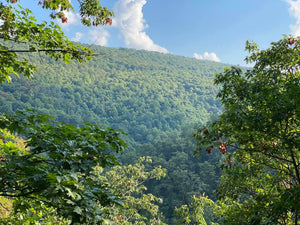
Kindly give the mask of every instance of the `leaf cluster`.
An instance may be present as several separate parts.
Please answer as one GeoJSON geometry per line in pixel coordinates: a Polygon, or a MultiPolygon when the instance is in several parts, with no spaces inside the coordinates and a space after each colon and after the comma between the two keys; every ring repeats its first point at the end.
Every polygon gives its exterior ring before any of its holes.
{"type": "MultiPolygon", "coordinates": [[[[56,60],[61,59],[67,63],[73,58],[80,62],[90,58],[93,52],[87,48],[69,41],[62,31],[60,27],[52,21],[48,25],[46,22],[38,23],[31,11],[27,8],[23,8],[19,5],[13,4],[18,1],[6,1],[8,3],[0,2],[0,20],[2,21],[0,27],[0,34],[1,44],[0,42],[1,66],[0,80],[1,84],[4,80],[11,81],[11,74],[18,76],[22,74],[28,78],[32,76],[36,68],[35,67],[23,53],[30,52],[38,53],[43,52],[56,60]],[[15,48],[17,43],[22,43],[21,48],[15,48]]],[[[101,6],[99,0],[84,0],[79,2],[79,7],[82,23],[87,26],[94,26],[110,24],[112,20],[108,17],[113,15],[112,11],[106,8],[101,6]]],[[[53,11],[50,15],[53,19],[60,18],[66,21],[65,12],[75,9],[69,0],[65,0],[54,1],[50,0],[40,0],[39,5],[45,9],[49,9],[53,11]]]]}
{"type": "Polygon", "coordinates": [[[146,181],[153,180],[151,179],[159,180],[166,175],[166,170],[158,166],[151,168],[152,161],[150,157],[140,157],[136,163],[124,166],[116,166],[106,172],[104,176],[110,183],[110,187],[113,194],[119,196],[119,200],[121,201],[121,205],[116,204],[112,206],[106,207],[102,210],[107,211],[106,218],[118,224],[126,225],[137,224],[143,225],[148,224],[163,224],[158,204],[163,200],[150,193],[147,193],[147,187],[144,185],[146,181]]]}
{"type": "Polygon", "coordinates": [[[116,165],[117,161],[111,152],[119,152],[123,150],[125,146],[124,142],[118,137],[119,131],[112,130],[111,128],[104,129],[97,125],[87,124],[83,127],[77,128],[75,126],[51,121],[48,116],[37,114],[30,112],[21,112],[16,116],[5,115],[1,117],[0,123],[1,129],[7,129],[20,135],[25,139],[26,149],[18,148],[11,139],[0,143],[1,147],[0,190],[0,195],[3,196],[17,199],[15,210],[22,213],[28,211],[32,206],[32,202],[39,207],[42,203],[49,207],[54,207],[58,215],[71,221],[83,224],[102,220],[100,206],[104,206],[112,203],[116,200],[111,193],[107,182],[104,182],[97,177],[94,172],[94,167],[99,166],[104,167],[116,165]]]}

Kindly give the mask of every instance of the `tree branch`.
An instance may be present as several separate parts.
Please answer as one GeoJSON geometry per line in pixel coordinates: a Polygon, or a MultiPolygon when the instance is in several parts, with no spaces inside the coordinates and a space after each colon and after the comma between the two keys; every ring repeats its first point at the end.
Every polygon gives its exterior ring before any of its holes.
{"type": "Polygon", "coordinates": [[[73,51],[62,49],[39,49],[35,50],[0,50],[0,54],[11,53],[22,53],[39,52],[57,52],[74,53],[79,53],[83,54],[85,52],[77,51],[73,51]]]}

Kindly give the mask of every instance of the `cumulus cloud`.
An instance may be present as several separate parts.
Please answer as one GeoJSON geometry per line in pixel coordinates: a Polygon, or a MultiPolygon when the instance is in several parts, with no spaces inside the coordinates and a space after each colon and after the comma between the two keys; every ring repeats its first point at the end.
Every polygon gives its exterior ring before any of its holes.
{"type": "Polygon", "coordinates": [[[146,34],[145,29],[148,27],[143,17],[142,7],[148,2],[145,0],[120,0],[116,2],[114,8],[114,12],[116,16],[114,19],[113,24],[115,21],[115,25],[119,28],[121,33],[124,38],[125,45],[130,48],[141,49],[152,51],[156,51],[164,53],[168,52],[166,48],[160,46],[154,43],[152,39],[146,34]]]}
{"type": "Polygon", "coordinates": [[[74,38],[72,38],[72,41],[77,42],[79,42],[84,35],[82,34],[84,33],[78,32],[77,31],[74,38]]]}
{"type": "Polygon", "coordinates": [[[76,32],[75,37],[74,36],[71,40],[75,42],[77,42],[82,41],[80,40],[86,41],[91,44],[105,46],[107,45],[109,36],[109,32],[102,27],[97,27],[93,29],[91,29],[85,34],[84,34],[80,32],[76,32]]]}
{"type": "Polygon", "coordinates": [[[291,0],[286,0],[290,5],[289,10],[289,14],[294,17],[296,18],[296,24],[290,26],[291,31],[293,36],[300,36],[300,0],[295,0],[297,1],[291,0]]]}
{"type": "Polygon", "coordinates": [[[104,46],[106,46],[108,41],[109,36],[109,32],[102,27],[98,27],[89,31],[89,40],[91,43],[92,44],[104,46]]]}
{"type": "Polygon", "coordinates": [[[197,53],[194,53],[194,58],[198,59],[199,60],[208,60],[218,62],[220,62],[220,60],[214,52],[210,53],[206,52],[202,55],[197,53]]]}

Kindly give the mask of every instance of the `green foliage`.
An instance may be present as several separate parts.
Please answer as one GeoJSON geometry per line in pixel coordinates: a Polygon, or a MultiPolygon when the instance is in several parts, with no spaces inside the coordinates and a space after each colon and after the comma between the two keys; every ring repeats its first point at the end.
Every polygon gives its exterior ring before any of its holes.
{"type": "MultiPolygon", "coordinates": [[[[48,25],[45,21],[39,24],[29,8],[22,8],[21,5],[13,4],[18,1],[7,0],[6,3],[0,1],[0,18],[1,22],[0,29],[0,37],[1,41],[0,46],[0,70],[0,84],[5,80],[10,81],[12,73],[18,77],[22,74],[27,78],[31,77],[36,69],[35,65],[30,62],[30,58],[23,53],[37,53],[42,52],[57,60],[60,59],[67,63],[72,59],[75,59],[79,62],[89,59],[93,52],[87,48],[69,41],[61,30],[61,28],[52,21],[48,25]]],[[[108,17],[113,15],[112,11],[106,8],[101,6],[99,0],[84,0],[79,2],[79,9],[83,25],[94,26],[110,24],[112,20],[108,17]]],[[[69,0],[60,0],[56,1],[48,0],[40,0],[38,4],[45,9],[49,9],[53,11],[50,15],[52,19],[61,19],[63,23],[68,21],[65,12],[75,9],[69,0]]]]}
{"type": "Polygon", "coordinates": [[[3,83],[0,88],[0,110],[12,113],[16,110],[23,110],[27,108],[32,108],[38,112],[49,114],[59,121],[80,126],[83,121],[105,124],[107,126],[124,130],[129,134],[126,140],[131,147],[134,143],[132,141],[139,143],[146,143],[156,141],[158,136],[166,136],[171,131],[179,131],[185,123],[201,122],[205,123],[210,116],[220,113],[222,109],[219,102],[215,98],[218,88],[213,85],[213,73],[222,71],[225,65],[221,64],[159,53],[126,49],[114,49],[97,46],[89,46],[92,51],[100,54],[83,64],[71,61],[68,66],[43,55],[29,56],[37,67],[36,76],[31,79],[15,79],[9,84],[3,83]]]}
{"type": "MultiPolygon", "coordinates": [[[[109,16],[113,16],[113,12],[105,7],[102,7],[99,0],[80,0],[82,1],[78,1],[79,5],[79,9],[82,23],[87,26],[92,26],[105,25],[109,22],[106,20],[109,16]]],[[[65,17],[65,12],[70,11],[70,10],[74,11],[74,7],[69,0],[60,0],[56,1],[48,0],[41,0],[38,4],[42,6],[42,8],[51,10],[53,11],[50,15],[52,19],[58,18],[60,19],[65,17]]]]}
{"type": "Polygon", "coordinates": [[[219,150],[225,154],[224,171],[219,191],[220,198],[228,200],[230,207],[226,212],[225,224],[299,224],[300,219],[300,151],[299,147],[300,139],[300,115],[299,111],[300,101],[300,75],[299,71],[300,61],[299,57],[300,45],[300,40],[285,36],[282,40],[271,44],[271,48],[260,51],[254,43],[247,43],[246,49],[252,54],[245,60],[255,63],[254,67],[244,73],[238,68],[233,67],[216,76],[215,83],[222,85],[218,96],[224,106],[225,110],[218,119],[206,128],[200,129],[195,135],[198,141],[198,153],[202,152],[201,147],[206,145],[219,146],[219,150]]]}
{"type": "Polygon", "coordinates": [[[145,155],[150,156],[153,160],[153,166],[160,165],[168,170],[165,178],[159,181],[154,180],[148,181],[145,184],[149,192],[163,199],[163,201],[160,205],[160,208],[164,216],[164,222],[168,224],[175,224],[174,216],[175,217],[174,211],[175,207],[179,207],[182,205],[189,205],[193,195],[199,196],[199,194],[204,193],[212,199],[216,199],[216,191],[220,175],[220,171],[218,165],[220,158],[219,154],[214,153],[208,157],[204,156],[200,159],[193,156],[193,152],[195,148],[195,142],[191,137],[197,126],[198,125],[188,125],[182,129],[180,135],[178,132],[168,133],[168,137],[158,137],[156,142],[145,144],[133,150],[123,152],[120,158],[125,163],[129,163],[137,157],[145,155]]]}
{"type": "MultiPolygon", "coordinates": [[[[72,59],[75,59],[81,62],[89,57],[93,53],[87,48],[73,43],[67,39],[67,38],[61,30],[59,26],[52,21],[49,26],[46,22],[38,23],[32,13],[29,9],[23,9],[21,6],[15,7],[9,4],[0,3],[0,18],[3,22],[0,26],[1,33],[0,36],[1,41],[0,46],[0,52],[1,56],[0,59],[1,65],[0,80],[1,84],[5,79],[10,82],[12,73],[13,74],[19,77],[22,73],[27,78],[31,77],[36,69],[35,65],[30,62],[30,57],[26,57],[25,53],[31,52],[35,53],[42,52],[56,59],[61,59],[67,63],[72,59]]],[[[54,1],[58,3],[61,1],[54,1]]]]}
{"type": "MultiPolygon", "coordinates": [[[[13,115],[18,110],[33,108],[38,112],[50,114],[56,119],[82,128],[78,128],[60,123],[48,123],[43,116],[7,116],[1,123],[12,131],[17,131],[26,138],[26,149],[14,144],[2,148],[8,161],[3,161],[3,175],[7,172],[14,176],[9,177],[7,173],[2,179],[7,180],[3,185],[3,195],[18,198],[14,202],[15,213],[6,218],[6,223],[50,223],[63,222],[67,224],[71,222],[89,223],[104,219],[96,216],[103,216],[103,205],[116,201],[110,198],[110,181],[98,179],[91,171],[95,163],[95,156],[103,166],[114,164],[116,160],[105,147],[111,147],[116,150],[122,149],[123,144],[116,134],[115,130],[109,129],[105,130],[90,124],[83,126],[83,121],[94,123],[101,123],[126,130],[131,136],[130,147],[156,140],[155,145],[142,148],[146,151],[157,147],[165,155],[159,160],[172,169],[165,184],[157,185],[156,192],[167,198],[164,208],[187,203],[190,196],[204,190],[213,193],[217,181],[207,177],[215,175],[215,166],[208,162],[200,165],[190,158],[192,145],[183,146],[185,142],[178,148],[173,144],[166,148],[174,140],[178,143],[183,139],[173,139],[157,138],[167,136],[170,131],[178,132],[183,124],[196,121],[205,122],[210,115],[219,113],[221,109],[219,102],[213,97],[218,87],[212,87],[213,73],[221,71],[225,65],[151,52],[120,49],[111,49],[91,46],[85,47],[70,42],[56,24],[38,23],[29,10],[10,3],[16,2],[9,0],[7,4],[1,4],[1,36],[0,56],[1,63],[0,82],[13,80],[13,74],[21,78],[9,84],[1,83],[0,98],[0,111],[13,115]],[[102,142],[93,147],[95,137],[93,132],[99,132],[102,142]],[[90,153],[81,150],[72,152],[73,148],[87,148],[90,153]],[[78,64],[91,56],[95,56],[86,64],[78,64]],[[37,76],[29,80],[25,79],[20,75],[30,78],[35,70],[37,76]],[[56,60],[70,62],[68,67],[56,60]],[[87,147],[84,138],[89,140],[93,143],[87,147]],[[88,133],[92,133],[92,140],[88,139],[88,133]],[[184,161],[184,166],[175,167],[184,161]],[[158,191],[162,187],[167,191],[158,191]],[[196,175],[201,172],[201,179],[196,175]],[[209,184],[204,183],[209,179],[209,184]]],[[[148,217],[153,219],[150,223],[161,224],[158,209],[154,203],[159,199],[150,194],[142,194],[143,186],[139,186],[132,190],[132,196],[123,199],[128,205],[125,211],[118,207],[111,208],[112,212],[120,212],[123,216],[136,213],[134,223],[143,224],[148,217]],[[144,207],[141,213],[138,207],[144,207]]],[[[82,23],[88,26],[111,23],[112,12],[101,6],[97,0],[79,1],[82,23]]],[[[64,12],[73,9],[70,1],[64,0],[55,1],[41,0],[41,7],[52,10],[50,17],[66,21],[64,12]]],[[[146,181],[146,186],[151,187],[151,182],[159,181],[146,181]]],[[[170,209],[167,217],[173,217],[170,209]]],[[[159,159],[157,152],[153,154],[159,159]]]]}
{"type": "Polygon", "coordinates": [[[1,220],[0,219],[1,224],[12,225],[33,225],[31,224],[38,225],[50,225],[55,224],[66,225],[70,225],[71,221],[57,215],[56,211],[54,208],[50,207],[45,204],[42,203],[34,204],[33,201],[29,201],[25,203],[32,205],[25,211],[27,212],[12,212],[6,217],[1,220]]]}
{"type": "Polygon", "coordinates": [[[12,201],[6,198],[2,197],[0,197],[0,218],[4,218],[8,216],[12,208],[12,201]]]}
{"type": "MultiPolygon", "coordinates": [[[[96,166],[93,173],[103,182],[109,184],[109,189],[114,196],[119,196],[119,200],[109,206],[97,205],[102,212],[102,217],[101,224],[120,224],[124,225],[137,224],[165,224],[161,221],[161,217],[157,203],[161,202],[162,200],[149,193],[145,193],[147,189],[143,184],[146,180],[156,179],[158,180],[165,176],[165,169],[163,169],[159,166],[152,169],[147,167],[152,163],[151,157],[142,157],[134,165],[120,166],[115,166],[104,173],[102,168],[100,166],[96,166]]],[[[32,199],[25,203],[31,206],[27,208],[26,213],[22,212],[19,210],[15,213],[10,213],[9,218],[7,213],[11,211],[11,201],[1,198],[1,208],[7,210],[2,215],[2,222],[6,224],[56,224],[58,223],[64,225],[70,224],[72,222],[57,215],[57,211],[52,207],[47,206],[44,202],[36,202],[36,205],[32,199]]],[[[21,203],[17,200],[14,201],[15,206],[21,203]]],[[[78,207],[76,211],[81,212],[78,207]]],[[[25,204],[23,200],[22,204],[25,204]]]]}
{"type": "Polygon", "coordinates": [[[219,225],[216,221],[220,220],[222,213],[222,208],[214,202],[204,195],[204,196],[200,195],[199,197],[194,196],[193,195],[192,200],[190,205],[183,205],[179,208],[175,209],[177,217],[177,219],[176,224],[180,225],[183,224],[188,225],[192,224],[197,225],[205,225],[209,224],[212,225],[219,225]]]}
{"type": "MultiPolygon", "coordinates": [[[[126,144],[118,137],[120,132],[109,128],[104,129],[97,125],[87,124],[78,128],[74,126],[50,121],[49,117],[29,111],[25,113],[20,111],[17,115],[12,115],[17,109],[8,110],[2,107],[1,112],[8,112],[0,117],[0,127],[2,134],[0,145],[0,195],[5,197],[2,202],[8,198],[13,199],[13,211],[10,216],[1,218],[3,224],[51,224],[55,223],[72,224],[99,224],[103,219],[100,207],[116,202],[115,197],[109,191],[108,183],[100,180],[94,173],[95,166],[107,167],[118,164],[113,152],[121,152],[126,144]],[[18,145],[11,133],[15,133],[25,139],[22,146],[18,145]]],[[[0,18],[1,22],[0,29],[0,68],[0,83],[11,80],[11,75],[31,77],[36,69],[36,64],[30,60],[30,53],[40,53],[56,60],[61,59],[68,64],[72,58],[79,62],[89,59],[93,52],[87,48],[69,41],[59,27],[52,21],[49,26],[45,21],[39,24],[29,9],[25,9],[16,4],[17,0],[9,0],[0,3],[0,18]]],[[[98,0],[85,0],[79,2],[82,19],[82,24],[90,26],[111,23],[112,12],[106,8],[102,8],[98,0]]],[[[52,19],[59,18],[64,22],[68,22],[64,11],[74,10],[69,0],[42,0],[38,3],[42,8],[54,10],[50,15],[52,19]]]]}
{"type": "Polygon", "coordinates": [[[15,144],[13,139],[8,138],[0,142],[1,159],[0,164],[0,195],[6,197],[15,198],[14,207],[15,213],[27,214],[30,213],[33,207],[39,209],[45,205],[48,207],[54,207],[57,215],[72,221],[72,223],[94,223],[102,220],[102,212],[99,207],[108,205],[116,201],[109,189],[108,183],[98,179],[94,172],[94,167],[98,166],[105,167],[117,164],[117,160],[112,154],[112,152],[121,152],[125,146],[122,140],[118,137],[119,132],[108,128],[104,129],[96,125],[87,124],[79,129],[72,125],[68,125],[51,121],[48,116],[38,115],[30,111],[26,113],[20,111],[18,116],[12,116],[6,115],[1,117],[0,122],[0,128],[5,129],[22,136],[25,140],[25,149],[19,147],[15,144]]]}
{"type": "Polygon", "coordinates": [[[100,176],[101,180],[106,178],[110,185],[110,189],[114,195],[119,196],[119,200],[121,201],[121,205],[116,205],[106,207],[102,210],[108,213],[105,217],[116,224],[124,225],[139,224],[141,225],[146,224],[156,225],[163,224],[157,203],[161,202],[163,200],[150,193],[146,193],[147,189],[144,183],[152,179],[159,180],[166,175],[166,170],[161,168],[161,166],[154,167],[153,169],[149,168],[152,161],[150,157],[141,157],[136,163],[125,166],[116,166],[107,172],[105,174],[104,178],[100,176]]]}

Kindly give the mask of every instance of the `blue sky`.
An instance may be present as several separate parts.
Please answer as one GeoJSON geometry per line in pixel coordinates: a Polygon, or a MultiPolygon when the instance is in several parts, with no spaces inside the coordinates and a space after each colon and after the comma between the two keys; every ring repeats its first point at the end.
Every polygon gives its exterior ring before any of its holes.
{"type": "MultiPolygon", "coordinates": [[[[284,34],[300,35],[300,0],[180,0],[102,0],[101,4],[114,10],[115,15],[112,26],[87,28],[80,25],[78,12],[68,13],[68,24],[60,24],[68,37],[73,40],[83,43],[96,44],[109,47],[123,47],[156,51],[189,57],[211,60],[237,65],[245,65],[244,59],[247,54],[244,50],[246,40],[255,41],[262,49],[267,48],[272,41],[276,41],[282,38],[284,34]]],[[[39,17],[46,15],[44,11],[38,8],[38,0],[23,0],[27,7],[32,8],[35,14],[39,17]]],[[[75,4],[77,0],[72,0],[75,4]]]]}

